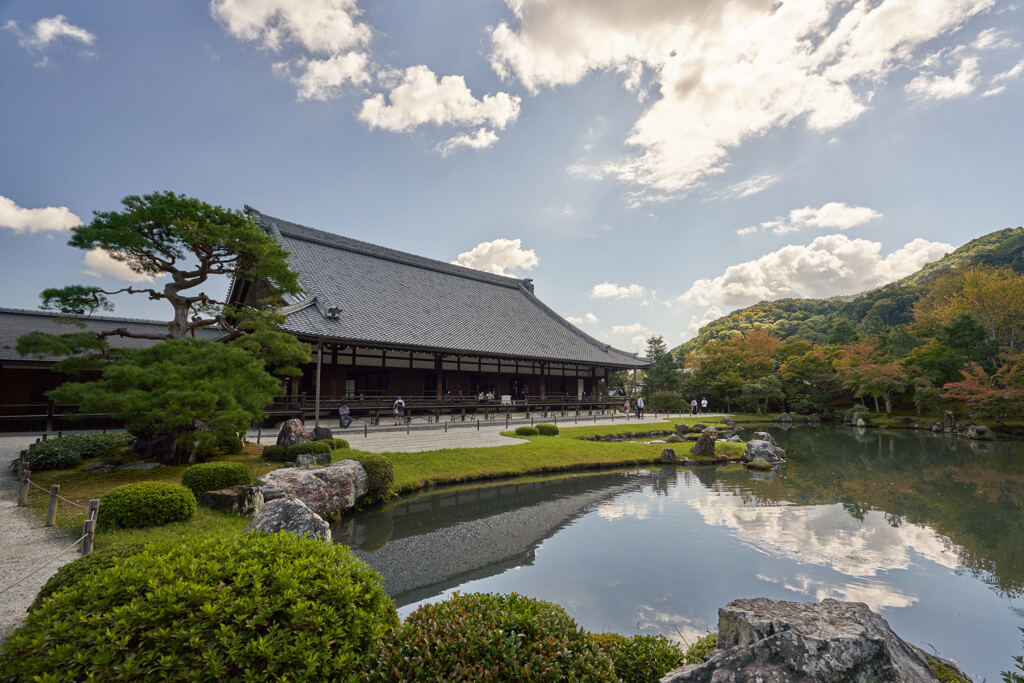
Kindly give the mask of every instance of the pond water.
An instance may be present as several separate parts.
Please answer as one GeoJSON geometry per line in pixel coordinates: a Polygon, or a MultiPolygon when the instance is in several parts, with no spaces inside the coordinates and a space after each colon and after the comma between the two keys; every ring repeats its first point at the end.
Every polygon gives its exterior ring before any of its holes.
{"type": "Polygon", "coordinates": [[[884,616],[903,639],[957,661],[977,680],[996,681],[1022,648],[1019,627],[1024,618],[1024,442],[979,443],[916,432],[797,427],[787,431],[770,429],[790,459],[784,470],[759,474],[737,467],[661,468],[510,480],[495,484],[450,488],[415,496],[344,520],[334,528],[335,536],[385,577],[385,587],[405,616],[418,605],[461,592],[515,592],[559,603],[587,630],[663,634],[688,643],[716,626],[718,608],[735,598],[760,596],[799,601],[833,598],[864,602],[884,616]]]}

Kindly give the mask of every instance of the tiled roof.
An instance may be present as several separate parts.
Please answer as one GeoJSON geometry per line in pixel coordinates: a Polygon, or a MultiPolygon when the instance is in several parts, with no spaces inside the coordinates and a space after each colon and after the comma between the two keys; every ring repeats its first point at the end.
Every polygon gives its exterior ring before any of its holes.
{"type": "Polygon", "coordinates": [[[288,300],[291,309],[284,328],[292,333],[360,343],[389,345],[514,358],[552,360],[629,368],[646,366],[649,362],[592,338],[563,319],[533,295],[532,281],[500,276],[410,254],[294,224],[247,207],[248,214],[290,253],[289,262],[312,305],[302,306],[303,297],[288,300]],[[327,311],[337,309],[332,317],[327,311]]]}
{"type": "MultiPolygon", "coordinates": [[[[139,333],[158,334],[167,333],[168,322],[164,322],[115,317],[95,316],[83,320],[86,327],[78,327],[69,322],[76,317],[58,313],[18,309],[0,308],[0,360],[44,361],[53,362],[61,359],[58,357],[21,356],[15,349],[16,340],[26,333],[36,331],[53,334],[60,334],[83,331],[92,331],[96,332],[124,327],[131,331],[139,333]]],[[[153,345],[157,341],[116,336],[112,336],[107,339],[114,348],[143,348],[153,345]]],[[[221,333],[219,329],[202,328],[197,334],[205,338],[217,338],[221,333]]]]}

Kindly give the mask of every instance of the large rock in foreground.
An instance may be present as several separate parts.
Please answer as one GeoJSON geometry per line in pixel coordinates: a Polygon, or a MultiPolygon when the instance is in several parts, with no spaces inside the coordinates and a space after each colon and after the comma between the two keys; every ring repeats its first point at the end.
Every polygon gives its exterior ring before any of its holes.
{"type": "Polygon", "coordinates": [[[285,447],[311,442],[312,438],[300,418],[292,418],[284,422],[279,432],[276,443],[285,447]]]}
{"type": "Polygon", "coordinates": [[[280,498],[265,504],[246,529],[246,531],[264,531],[270,533],[286,531],[301,537],[307,536],[328,542],[332,541],[332,533],[329,524],[301,501],[295,498],[280,498]]]}
{"type": "Polygon", "coordinates": [[[715,457],[715,444],[717,437],[717,430],[713,427],[706,427],[690,451],[691,454],[698,457],[715,457]]]}
{"type": "Polygon", "coordinates": [[[717,682],[796,681],[897,681],[913,683],[937,680],[930,670],[929,660],[937,660],[967,680],[971,680],[949,662],[926,653],[898,637],[883,618],[873,612],[863,603],[826,599],[819,603],[800,603],[756,598],[736,600],[719,610],[718,647],[703,664],[688,666],[671,672],[661,679],[662,683],[680,683],[684,681],[717,682]]]}
{"type": "Polygon", "coordinates": [[[278,469],[263,475],[259,479],[263,492],[264,499],[268,502],[287,497],[296,497],[317,514],[326,519],[333,519],[354,506],[357,499],[367,493],[368,488],[367,473],[361,464],[353,460],[344,460],[324,467],[302,468],[293,467],[278,469]]]}

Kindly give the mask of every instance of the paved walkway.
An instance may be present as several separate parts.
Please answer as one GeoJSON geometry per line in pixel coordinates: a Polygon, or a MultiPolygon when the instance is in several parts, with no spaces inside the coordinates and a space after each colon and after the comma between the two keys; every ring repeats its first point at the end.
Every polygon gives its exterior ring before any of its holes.
{"type": "MultiPolygon", "coordinates": [[[[79,556],[78,547],[66,550],[75,538],[63,530],[45,527],[43,522],[30,510],[17,507],[17,477],[9,468],[11,462],[17,459],[18,453],[34,441],[36,436],[0,436],[0,549],[0,643],[24,620],[26,610],[44,583],[63,564],[79,556]]],[[[45,495],[34,488],[32,495],[45,495]]]]}

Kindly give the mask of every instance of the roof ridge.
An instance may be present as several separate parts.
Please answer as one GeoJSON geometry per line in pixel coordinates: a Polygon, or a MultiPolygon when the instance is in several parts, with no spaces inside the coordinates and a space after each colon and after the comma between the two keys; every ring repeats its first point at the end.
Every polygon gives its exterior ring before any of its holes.
{"type": "Polygon", "coordinates": [[[51,311],[0,307],[0,313],[33,315],[58,318],[73,318],[88,321],[120,322],[149,324],[169,326],[171,321],[160,321],[148,319],[123,317],[117,316],[98,316],[92,315],[88,316],[51,311]]]}
{"type": "MultiPolygon", "coordinates": [[[[533,280],[500,275],[406,252],[307,226],[266,214],[246,204],[246,211],[251,215],[273,222],[273,227],[277,229],[282,235],[367,255],[419,267],[508,287],[515,288],[533,280]],[[307,231],[314,234],[301,234],[301,231],[307,231]]],[[[262,227],[269,229],[269,225],[262,225],[258,219],[254,219],[262,227]]]]}

